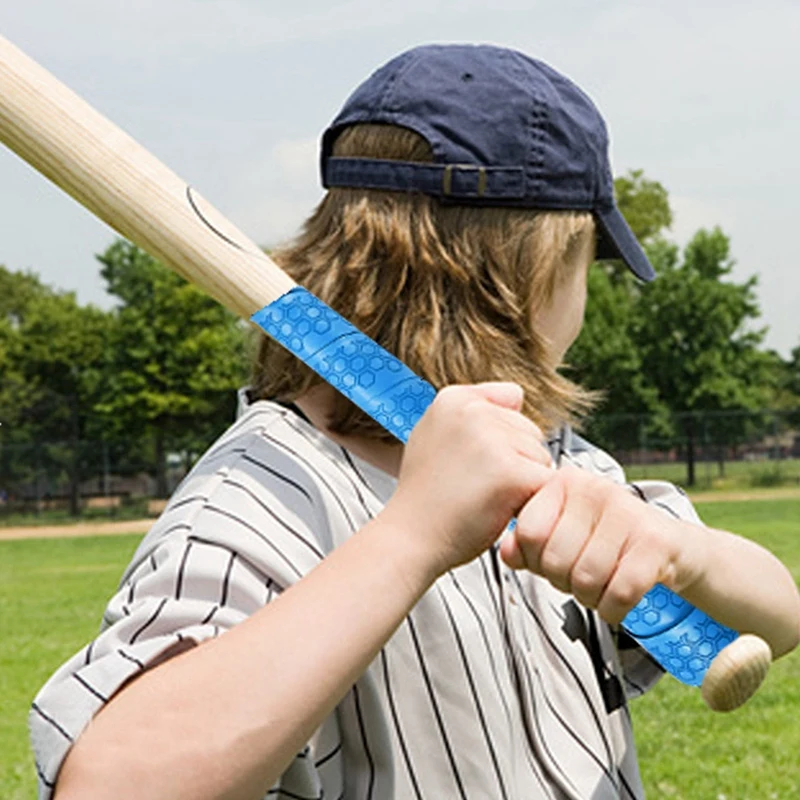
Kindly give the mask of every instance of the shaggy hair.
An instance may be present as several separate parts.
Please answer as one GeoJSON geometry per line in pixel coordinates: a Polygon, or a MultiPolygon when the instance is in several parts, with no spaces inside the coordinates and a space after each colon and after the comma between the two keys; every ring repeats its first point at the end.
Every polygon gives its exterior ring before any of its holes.
{"type": "MultiPolygon", "coordinates": [[[[503,380],[521,384],[525,398],[523,412],[545,431],[573,421],[590,408],[594,397],[559,374],[548,352],[548,343],[532,324],[538,310],[547,305],[559,280],[569,274],[586,237],[596,235],[591,213],[443,204],[424,194],[333,187],[328,192],[295,240],[270,256],[299,283],[437,388],[450,384],[503,380]]],[[[291,402],[323,380],[269,337],[263,336],[253,368],[251,397],[291,402]]],[[[429,143],[409,129],[386,125],[359,125],[345,129],[334,142],[334,155],[432,162],[429,143]]],[[[392,437],[349,401],[340,396],[329,424],[333,432],[388,439],[392,437]]]]}

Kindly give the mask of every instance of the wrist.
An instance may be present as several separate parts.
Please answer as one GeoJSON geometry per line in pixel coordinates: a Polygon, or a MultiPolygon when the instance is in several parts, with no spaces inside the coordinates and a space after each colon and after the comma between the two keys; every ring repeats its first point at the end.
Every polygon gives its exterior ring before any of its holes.
{"type": "Polygon", "coordinates": [[[409,584],[410,588],[422,594],[450,567],[442,556],[441,549],[436,546],[437,537],[433,533],[428,525],[421,522],[418,514],[411,513],[404,503],[395,496],[369,525],[369,535],[374,538],[375,544],[387,560],[397,572],[399,578],[409,584]]]}
{"type": "Polygon", "coordinates": [[[703,583],[708,573],[711,548],[707,529],[700,525],[686,520],[672,520],[671,535],[676,547],[674,561],[675,566],[672,578],[674,584],[673,589],[682,595],[693,594],[703,583]]]}

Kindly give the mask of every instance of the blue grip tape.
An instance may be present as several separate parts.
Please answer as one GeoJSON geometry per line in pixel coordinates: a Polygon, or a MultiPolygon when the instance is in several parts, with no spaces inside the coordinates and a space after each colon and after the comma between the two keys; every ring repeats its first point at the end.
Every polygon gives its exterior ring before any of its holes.
{"type": "MultiPolygon", "coordinates": [[[[251,320],[315,371],[325,380],[402,442],[407,442],[409,434],[436,394],[434,387],[416,375],[403,363],[371,340],[329,307],[301,287],[296,287],[253,315],[251,320]]],[[[716,622],[662,585],[655,585],[629,613],[622,623],[624,628],[664,669],[686,685],[699,685],[715,656],[738,636],[736,632],[716,622]]]]}
{"type": "Polygon", "coordinates": [[[335,388],[402,442],[406,443],[412,429],[436,394],[434,387],[415,374],[397,358],[371,340],[329,307],[301,287],[296,287],[253,315],[251,320],[288,349],[335,388]]]}

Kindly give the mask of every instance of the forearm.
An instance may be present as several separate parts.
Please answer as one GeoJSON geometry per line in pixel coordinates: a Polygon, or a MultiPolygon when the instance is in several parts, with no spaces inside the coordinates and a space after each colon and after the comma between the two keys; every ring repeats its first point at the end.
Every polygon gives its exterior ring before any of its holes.
{"type": "Polygon", "coordinates": [[[792,650],[800,639],[800,594],[790,573],[776,557],[754,542],[731,533],[709,528],[699,531],[692,523],[679,523],[682,527],[682,535],[693,539],[702,534],[703,558],[705,565],[694,582],[681,591],[682,596],[716,620],[738,631],[757,634],[769,644],[775,658],[792,650]]]}
{"type": "Polygon", "coordinates": [[[148,800],[159,798],[261,798],[365,669],[436,576],[425,553],[413,547],[398,526],[383,515],[365,527],[281,597],[220,638],[210,641],[144,674],[109,703],[84,732],[66,760],[58,784],[57,800],[85,797],[148,800]]]}

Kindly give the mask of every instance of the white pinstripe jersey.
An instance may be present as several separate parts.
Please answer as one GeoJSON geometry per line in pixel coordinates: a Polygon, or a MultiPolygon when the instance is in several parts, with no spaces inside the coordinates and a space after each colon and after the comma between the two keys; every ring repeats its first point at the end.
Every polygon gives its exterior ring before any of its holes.
{"type": "MultiPolygon", "coordinates": [[[[271,790],[267,797],[364,800],[470,798],[599,800],[643,797],[625,698],[647,689],[662,672],[626,636],[616,636],[603,621],[537,576],[508,570],[493,548],[477,560],[447,573],[424,595],[369,668],[271,790]]],[[[199,642],[219,635],[260,608],[314,567],[324,556],[379,512],[395,487],[392,478],[341,449],[290,409],[264,401],[253,404],[197,464],[139,547],[105,613],[98,637],[57,671],[37,696],[29,717],[42,798],[48,798],[62,760],[86,724],[121,685],[186,638],[199,642]]],[[[566,429],[550,444],[555,458],[623,481],[621,469],[611,458],[566,429]]],[[[697,519],[686,497],[669,484],[644,483],[635,488],[644,499],[682,517],[697,519]]],[[[314,636],[315,619],[297,636],[314,636]]]]}

